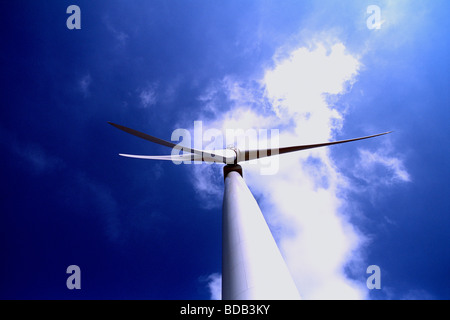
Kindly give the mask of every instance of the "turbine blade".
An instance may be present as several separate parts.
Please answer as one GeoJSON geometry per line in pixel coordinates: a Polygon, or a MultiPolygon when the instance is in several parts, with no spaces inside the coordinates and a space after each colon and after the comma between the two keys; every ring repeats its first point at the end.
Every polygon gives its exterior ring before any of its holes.
{"type": "Polygon", "coordinates": [[[139,155],[125,154],[119,154],[120,156],[132,158],[143,159],[160,160],[172,160],[172,156],[171,155],[157,156],[139,155]]]}
{"type": "Polygon", "coordinates": [[[113,123],[108,121],[109,124],[123,131],[141,138],[158,144],[172,148],[176,147],[177,145],[171,142],[166,141],[158,138],[138,131],[118,124],[113,123]]]}
{"type": "MultiPolygon", "coordinates": [[[[181,146],[168,141],[163,140],[158,138],[124,126],[107,121],[109,124],[123,131],[143,139],[158,144],[179,150],[189,153],[195,154],[196,156],[200,156],[200,158],[196,157],[196,161],[216,162],[227,163],[227,158],[223,156],[215,154],[209,151],[200,150],[192,148],[181,146]]],[[[173,160],[171,159],[159,159],[162,160],[173,160]]],[[[154,157],[152,156],[143,156],[146,157],[154,157]]],[[[157,159],[155,158],[147,158],[150,159],[157,159]]]]}
{"type": "MultiPolygon", "coordinates": [[[[188,161],[211,162],[219,162],[216,157],[205,152],[201,157],[201,155],[193,154],[167,155],[158,156],[146,155],[121,154],[119,154],[120,156],[139,159],[154,160],[158,160],[181,161],[188,161]]],[[[234,158],[229,160],[230,161],[234,161],[234,158]]]]}
{"type": "Polygon", "coordinates": [[[391,133],[393,131],[388,131],[390,132],[386,132],[373,135],[356,138],[352,139],[321,143],[317,144],[303,145],[286,147],[270,149],[246,150],[241,153],[238,161],[247,161],[271,156],[276,155],[298,151],[303,150],[321,147],[344,143],[361,140],[367,139],[391,133]]]}

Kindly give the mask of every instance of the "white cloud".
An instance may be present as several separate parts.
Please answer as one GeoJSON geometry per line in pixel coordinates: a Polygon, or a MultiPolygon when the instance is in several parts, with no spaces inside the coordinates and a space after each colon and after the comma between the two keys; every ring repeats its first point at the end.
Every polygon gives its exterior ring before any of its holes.
{"type": "MultiPolygon", "coordinates": [[[[279,156],[279,170],[275,175],[265,176],[260,174],[259,167],[244,162],[244,177],[257,199],[282,252],[302,297],[308,299],[367,299],[368,291],[364,282],[358,282],[350,278],[345,271],[349,267],[365,270],[361,249],[367,240],[350,221],[351,214],[345,201],[340,195],[348,188],[348,179],[337,169],[326,147],[279,156]]],[[[233,109],[225,113],[215,108],[216,120],[211,122],[208,126],[224,130],[228,128],[279,128],[279,146],[330,141],[343,125],[344,115],[330,104],[327,95],[340,95],[349,90],[356,79],[360,68],[359,59],[347,53],[342,42],[329,46],[318,44],[310,48],[299,48],[287,54],[277,54],[284,59],[276,59],[274,68],[266,71],[259,88],[246,86],[237,80],[226,78],[222,85],[207,89],[209,109],[214,108],[214,96],[224,92],[233,104],[233,109]],[[267,111],[267,100],[272,110],[267,111]],[[264,90],[262,95],[254,90],[264,90]]],[[[379,164],[392,171],[394,180],[407,181],[409,177],[401,162],[394,157],[360,151],[361,163],[366,161],[367,171],[379,164]]],[[[211,179],[203,177],[202,184],[195,180],[194,185],[201,190],[212,188],[211,179]]],[[[223,189],[220,194],[214,201],[221,199],[223,189]]]]}
{"type": "Polygon", "coordinates": [[[208,288],[210,292],[211,298],[213,300],[221,300],[222,292],[221,293],[222,287],[222,279],[221,275],[217,273],[212,273],[214,274],[209,275],[206,280],[208,283],[208,288]]]}
{"type": "MultiPolygon", "coordinates": [[[[354,281],[347,276],[344,270],[351,262],[355,263],[361,259],[359,251],[366,238],[349,222],[349,216],[343,209],[345,201],[337,195],[346,185],[345,179],[336,167],[329,155],[328,149],[316,149],[286,156],[280,162],[280,169],[277,175],[270,178],[271,183],[262,183],[256,174],[253,179],[255,188],[268,195],[271,203],[271,211],[266,210],[269,222],[279,228],[277,235],[279,245],[302,296],[307,299],[361,299],[366,297],[365,285],[354,281]]],[[[277,61],[275,68],[266,72],[264,79],[267,95],[271,100],[275,112],[281,118],[291,119],[293,126],[291,132],[282,132],[281,137],[282,145],[306,143],[330,140],[343,124],[343,115],[327,102],[326,95],[336,95],[345,93],[356,79],[360,66],[358,59],[347,53],[342,43],[336,43],[327,49],[325,45],[319,44],[312,48],[302,48],[295,50],[285,59],[277,61]]]]}
{"type": "MultiPolygon", "coordinates": [[[[277,62],[276,68],[266,72],[264,79],[267,96],[271,99],[273,107],[279,116],[293,116],[305,118],[304,124],[309,123],[313,120],[329,121],[333,117],[340,117],[337,112],[326,104],[323,94],[335,94],[342,93],[350,80],[356,75],[359,68],[359,62],[353,56],[346,54],[344,45],[340,43],[332,46],[329,53],[325,46],[320,44],[315,49],[301,48],[291,53],[289,57],[277,62]],[[312,115],[316,118],[311,119],[312,115]]],[[[322,124],[316,131],[324,130],[322,124]]],[[[317,121],[311,124],[318,125],[317,121]]]]}
{"type": "Polygon", "coordinates": [[[223,190],[221,182],[223,178],[221,170],[217,169],[219,168],[213,164],[201,164],[196,162],[196,163],[191,165],[194,171],[192,175],[192,179],[197,195],[201,199],[200,203],[203,208],[208,209],[217,208],[221,208],[221,203],[216,199],[222,199],[223,194],[223,190]]]}
{"type": "Polygon", "coordinates": [[[156,104],[157,99],[156,88],[156,84],[151,84],[146,87],[138,90],[140,102],[143,107],[146,108],[155,104],[156,104]]]}
{"type": "Polygon", "coordinates": [[[364,149],[359,149],[359,158],[357,163],[355,172],[356,176],[372,186],[385,185],[390,185],[397,182],[410,182],[411,180],[409,173],[406,170],[402,160],[397,157],[387,155],[385,150],[378,150],[374,152],[364,149]]]}

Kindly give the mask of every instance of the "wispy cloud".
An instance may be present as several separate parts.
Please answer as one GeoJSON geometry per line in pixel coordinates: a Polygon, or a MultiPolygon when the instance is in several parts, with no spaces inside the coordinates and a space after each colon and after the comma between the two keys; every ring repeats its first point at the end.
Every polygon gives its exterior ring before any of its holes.
{"type": "Polygon", "coordinates": [[[112,34],[113,35],[115,40],[116,40],[116,46],[120,47],[124,47],[129,39],[129,35],[125,32],[121,30],[117,29],[117,28],[110,20],[109,16],[103,16],[102,20],[106,27],[112,34]]]}
{"type": "Polygon", "coordinates": [[[15,148],[16,152],[30,163],[32,168],[34,172],[40,174],[47,173],[54,170],[57,170],[64,167],[64,162],[59,158],[55,156],[51,155],[38,145],[34,144],[28,144],[20,147],[16,145],[15,148]]]}
{"type": "Polygon", "coordinates": [[[21,141],[12,133],[0,127],[0,141],[4,146],[4,148],[11,150],[24,165],[23,166],[25,170],[30,171],[34,174],[39,175],[48,174],[65,168],[66,164],[61,158],[51,153],[38,143],[21,141]]]}
{"type": "Polygon", "coordinates": [[[358,149],[359,157],[355,172],[357,176],[368,184],[373,185],[390,185],[399,182],[410,182],[411,178],[405,167],[402,159],[398,157],[387,154],[385,150],[380,149],[374,152],[364,149],[358,149]]]}
{"type": "Polygon", "coordinates": [[[109,187],[93,179],[83,172],[76,171],[74,174],[74,181],[76,182],[76,186],[79,190],[79,202],[88,201],[94,204],[93,210],[90,214],[100,215],[104,222],[105,227],[104,232],[111,241],[119,241],[121,234],[119,215],[120,211],[118,205],[109,188],[109,187]]]}
{"type": "Polygon", "coordinates": [[[202,207],[206,209],[221,208],[221,202],[216,200],[222,198],[223,194],[221,179],[223,179],[222,173],[220,169],[213,164],[197,164],[197,163],[190,166],[194,171],[194,173],[192,177],[195,188],[197,195],[201,200],[200,202],[202,207]]]}
{"type": "Polygon", "coordinates": [[[221,274],[217,273],[213,273],[205,278],[201,278],[200,281],[203,282],[207,282],[207,284],[210,294],[212,300],[221,300],[222,294],[222,278],[221,274]]]}
{"type": "Polygon", "coordinates": [[[79,89],[85,98],[89,96],[90,92],[89,90],[92,82],[92,78],[91,78],[90,74],[86,74],[78,81],[78,85],[79,89]]]}
{"type": "Polygon", "coordinates": [[[436,299],[433,295],[426,291],[421,289],[411,289],[402,297],[400,298],[403,300],[434,300],[436,299]]]}
{"type": "Polygon", "coordinates": [[[104,219],[105,225],[105,234],[111,241],[119,241],[121,234],[121,228],[119,219],[119,207],[109,188],[90,177],[84,172],[70,167],[64,159],[53,154],[41,145],[33,142],[20,141],[15,135],[0,127],[0,143],[14,154],[17,160],[15,162],[25,171],[44,179],[49,175],[53,174],[57,174],[64,170],[64,175],[60,177],[61,183],[65,186],[61,191],[67,199],[71,207],[82,204],[87,202],[92,204],[93,212],[88,212],[92,216],[99,216],[104,219]]]}
{"type": "Polygon", "coordinates": [[[156,104],[157,100],[157,90],[156,92],[157,85],[154,83],[152,83],[143,88],[138,89],[138,93],[141,104],[142,107],[146,108],[156,104]]]}

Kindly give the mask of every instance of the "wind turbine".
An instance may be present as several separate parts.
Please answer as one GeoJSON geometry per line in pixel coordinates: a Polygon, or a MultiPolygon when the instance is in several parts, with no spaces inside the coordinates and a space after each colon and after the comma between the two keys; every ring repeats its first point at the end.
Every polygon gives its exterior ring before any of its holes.
{"type": "Polygon", "coordinates": [[[224,163],[224,190],[222,222],[222,300],[291,300],[300,299],[299,293],[282,256],[270,231],[258,205],[246,184],[243,178],[242,167],[237,163],[287,153],[372,138],[390,133],[388,132],[351,139],[317,144],[301,145],[287,147],[251,150],[242,150],[232,147],[221,150],[202,150],[181,146],[108,121],[112,126],[143,139],[184,152],[185,153],[159,156],[120,154],[121,156],[142,159],[181,161],[195,161],[224,163]]]}

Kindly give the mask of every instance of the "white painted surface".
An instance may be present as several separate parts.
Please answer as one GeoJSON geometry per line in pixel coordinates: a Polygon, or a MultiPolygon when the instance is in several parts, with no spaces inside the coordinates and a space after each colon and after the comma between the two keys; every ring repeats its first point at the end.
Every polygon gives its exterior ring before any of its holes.
{"type": "Polygon", "coordinates": [[[222,300],[261,300],[300,299],[300,296],[282,256],[281,255],[256,201],[241,176],[236,172],[230,172],[225,180],[225,189],[223,207],[223,251],[222,274],[222,300]]]}

